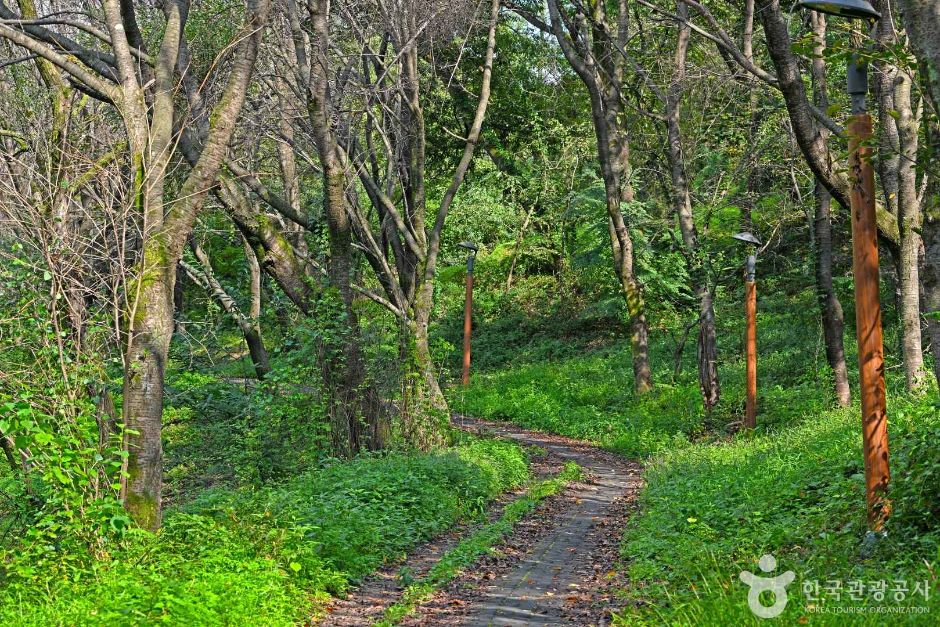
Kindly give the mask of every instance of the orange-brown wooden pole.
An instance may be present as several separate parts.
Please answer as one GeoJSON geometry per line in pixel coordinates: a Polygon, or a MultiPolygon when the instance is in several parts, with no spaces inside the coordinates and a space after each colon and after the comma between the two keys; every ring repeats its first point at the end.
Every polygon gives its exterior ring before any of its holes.
{"type": "Polygon", "coordinates": [[[890,513],[890,504],[886,497],[890,477],[882,328],[879,292],[879,271],[874,176],[871,160],[870,140],[872,132],[872,121],[869,114],[862,112],[854,114],[848,128],[851,176],[850,200],[852,217],[853,267],[856,307],[856,322],[860,377],[863,446],[869,526],[872,531],[880,531],[890,513]]]}
{"type": "Polygon", "coordinates": [[[465,311],[464,324],[463,359],[462,384],[465,386],[469,384],[471,353],[472,310],[472,297],[473,281],[472,266],[468,261],[468,271],[466,279],[465,311]]]}
{"type": "Polygon", "coordinates": [[[744,426],[748,429],[756,428],[757,402],[757,338],[756,315],[757,310],[756,297],[756,284],[754,280],[747,280],[745,284],[745,309],[746,319],[745,342],[746,364],[746,401],[744,426]]]}

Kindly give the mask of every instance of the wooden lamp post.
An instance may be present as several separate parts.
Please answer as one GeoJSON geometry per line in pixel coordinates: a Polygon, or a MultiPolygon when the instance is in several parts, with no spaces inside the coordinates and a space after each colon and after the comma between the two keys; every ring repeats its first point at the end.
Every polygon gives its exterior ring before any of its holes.
{"type": "Polygon", "coordinates": [[[746,401],[744,427],[753,430],[756,426],[757,402],[757,351],[756,344],[757,338],[756,315],[757,310],[756,301],[756,249],[761,243],[754,235],[748,232],[743,232],[732,236],[737,240],[746,243],[750,250],[746,260],[745,283],[745,314],[746,318],[745,339],[746,369],[746,401]]]}
{"type": "MultiPolygon", "coordinates": [[[[879,273],[874,175],[871,158],[872,121],[866,106],[868,71],[867,62],[854,53],[846,67],[852,114],[848,128],[851,177],[850,201],[852,218],[853,268],[856,308],[856,323],[860,376],[863,445],[869,529],[880,533],[890,513],[890,503],[886,497],[890,477],[882,328],[879,294],[879,273]]],[[[866,0],[800,0],[798,7],[852,19],[861,19],[873,23],[882,17],[866,0]]]]}
{"type": "Polygon", "coordinates": [[[471,353],[472,309],[473,273],[475,258],[478,251],[478,246],[472,242],[466,241],[458,244],[469,251],[467,262],[466,287],[465,294],[464,336],[463,341],[463,365],[461,383],[465,386],[469,385],[469,380],[471,353]]]}

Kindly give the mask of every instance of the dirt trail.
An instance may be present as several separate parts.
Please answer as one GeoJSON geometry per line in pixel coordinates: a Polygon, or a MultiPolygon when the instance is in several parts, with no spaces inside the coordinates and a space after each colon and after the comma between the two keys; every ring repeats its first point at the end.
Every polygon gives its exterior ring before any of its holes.
{"type": "MultiPolygon", "coordinates": [[[[607,625],[614,605],[613,590],[625,583],[617,568],[620,538],[642,484],[641,465],[579,441],[465,417],[454,417],[454,425],[470,431],[493,434],[545,449],[549,454],[539,461],[539,473],[557,472],[564,461],[576,461],[588,475],[584,481],[572,484],[560,494],[549,498],[519,524],[500,549],[482,559],[419,608],[417,613],[403,621],[402,625],[443,626],[607,625]]],[[[333,608],[333,612],[323,625],[367,625],[380,616],[383,609],[397,600],[399,566],[377,575],[333,608]]],[[[407,571],[417,577],[457,540],[456,533],[418,550],[407,562],[407,571]]]]}

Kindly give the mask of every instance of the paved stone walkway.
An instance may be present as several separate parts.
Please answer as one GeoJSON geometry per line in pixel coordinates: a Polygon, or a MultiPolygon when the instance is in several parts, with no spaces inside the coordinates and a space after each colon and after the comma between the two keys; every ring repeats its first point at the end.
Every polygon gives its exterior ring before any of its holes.
{"type": "MultiPolygon", "coordinates": [[[[574,460],[591,475],[592,482],[575,485],[573,505],[560,515],[553,530],[539,541],[512,571],[498,578],[485,590],[482,600],[471,604],[462,623],[470,627],[495,625],[508,626],[571,624],[576,620],[569,612],[571,593],[579,591],[593,573],[592,549],[599,538],[598,523],[605,518],[616,501],[635,495],[642,484],[640,465],[579,442],[467,418],[458,418],[454,421],[466,428],[493,432],[528,445],[538,445],[567,460],[574,460]]],[[[603,624],[605,620],[599,616],[592,624],[603,624]]]]}
{"type": "MultiPolygon", "coordinates": [[[[536,476],[549,477],[560,471],[565,461],[571,460],[580,465],[588,478],[571,484],[561,493],[546,499],[533,513],[526,516],[497,548],[497,553],[485,556],[401,622],[403,627],[574,625],[581,627],[609,624],[615,589],[626,584],[617,568],[620,538],[642,483],[640,465],[580,441],[461,416],[453,416],[454,425],[468,431],[499,436],[544,449],[548,454],[532,459],[536,476]]],[[[462,526],[411,552],[405,564],[389,567],[367,579],[346,599],[333,602],[321,624],[339,627],[355,627],[373,624],[388,606],[397,601],[404,587],[398,575],[403,565],[416,579],[425,574],[447,550],[473,529],[462,526]]],[[[494,521],[503,506],[517,495],[505,495],[489,514],[494,521]]]]}

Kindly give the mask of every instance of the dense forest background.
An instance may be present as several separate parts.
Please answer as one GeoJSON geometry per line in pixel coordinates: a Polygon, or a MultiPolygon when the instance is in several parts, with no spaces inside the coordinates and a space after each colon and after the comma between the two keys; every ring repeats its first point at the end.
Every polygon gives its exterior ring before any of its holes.
{"type": "Polygon", "coordinates": [[[629,576],[616,617],[625,623],[711,624],[734,617],[751,621],[736,574],[769,550],[810,579],[903,579],[925,582],[935,612],[940,551],[940,168],[940,12],[931,0],[875,0],[882,17],[873,28],[769,0],[503,0],[186,0],[73,2],[69,0],[3,0],[0,4],[0,611],[2,624],[302,624],[362,578],[460,521],[479,519],[498,496],[531,483],[531,449],[451,429],[453,412],[581,438],[647,464],[644,492],[622,539],[622,569],[629,576]],[[849,202],[847,59],[859,49],[869,64],[892,476],[887,537],[866,545],[849,202]],[[731,236],[743,231],[757,235],[759,389],[757,429],[744,429],[744,257],[751,251],[731,236]],[[476,243],[471,382],[460,386],[467,241],[476,243]]]}

